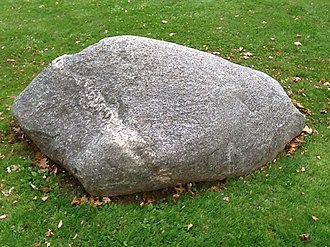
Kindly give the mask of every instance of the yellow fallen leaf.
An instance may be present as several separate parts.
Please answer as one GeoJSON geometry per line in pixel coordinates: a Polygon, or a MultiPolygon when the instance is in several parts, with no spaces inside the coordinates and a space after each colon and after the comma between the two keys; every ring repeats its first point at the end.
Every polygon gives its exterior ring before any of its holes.
{"type": "Polygon", "coordinates": [[[315,221],[318,221],[318,217],[314,215],[312,215],[312,219],[315,221]]]}

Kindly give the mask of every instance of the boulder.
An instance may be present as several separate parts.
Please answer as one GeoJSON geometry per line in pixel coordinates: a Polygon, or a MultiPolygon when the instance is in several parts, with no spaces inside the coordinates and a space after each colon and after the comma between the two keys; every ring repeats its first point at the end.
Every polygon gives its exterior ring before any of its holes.
{"type": "Polygon", "coordinates": [[[65,55],[56,59],[34,79],[26,89],[18,96],[13,105],[12,110],[14,116],[23,130],[48,157],[66,169],[79,180],[87,191],[93,195],[107,196],[120,195],[153,190],[188,182],[219,180],[227,177],[244,175],[272,160],[285,146],[289,141],[300,133],[305,125],[305,117],[295,108],[279,83],[264,73],[235,64],[213,55],[172,43],[137,36],[118,36],[104,39],[74,55],[65,55]]]}

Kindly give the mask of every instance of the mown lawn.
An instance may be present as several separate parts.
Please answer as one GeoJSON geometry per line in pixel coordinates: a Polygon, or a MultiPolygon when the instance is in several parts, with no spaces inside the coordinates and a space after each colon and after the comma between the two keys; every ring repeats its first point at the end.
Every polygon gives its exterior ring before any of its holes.
{"type": "Polygon", "coordinates": [[[57,0],[1,0],[0,7],[0,184],[0,246],[264,246],[330,246],[330,163],[329,72],[330,2],[323,0],[240,0],[236,1],[214,0],[57,0]],[[279,155],[276,161],[245,177],[229,179],[221,182],[194,184],[193,189],[196,194],[184,193],[174,200],[172,196],[173,191],[134,195],[129,197],[110,198],[111,202],[96,207],[99,201],[77,205],[84,197],[84,192],[65,172],[57,171],[50,163],[42,170],[42,156],[35,160],[37,150],[26,140],[21,140],[21,135],[11,116],[10,107],[16,97],[47,64],[60,55],[75,53],[105,37],[124,34],[139,35],[173,42],[216,54],[237,63],[264,71],[279,81],[291,97],[301,104],[300,108],[307,116],[307,125],[314,131],[304,134],[304,141],[292,157],[286,156],[285,151],[279,155]],[[151,203],[156,196],[166,198],[151,203]]]}

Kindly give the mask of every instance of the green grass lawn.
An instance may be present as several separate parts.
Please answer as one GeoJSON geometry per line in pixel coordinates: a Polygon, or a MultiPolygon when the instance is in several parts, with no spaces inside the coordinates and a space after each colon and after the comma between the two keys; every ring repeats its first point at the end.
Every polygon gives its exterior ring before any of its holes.
{"type": "Polygon", "coordinates": [[[0,246],[98,246],[306,246],[330,246],[330,161],[329,72],[330,2],[325,0],[241,0],[235,1],[213,0],[13,0],[1,0],[0,11],[0,192],[0,246]],[[166,192],[146,193],[131,196],[112,198],[110,202],[98,207],[95,202],[78,206],[70,204],[74,197],[82,198],[84,191],[64,172],[54,172],[54,167],[40,169],[35,164],[36,149],[26,140],[21,141],[10,112],[10,106],[16,97],[46,65],[58,56],[77,52],[105,37],[124,34],[137,35],[170,41],[213,53],[239,64],[255,68],[267,73],[279,81],[292,98],[304,106],[308,125],[313,130],[313,134],[305,134],[304,141],[292,157],[287,157],[284,152],[272,163],[244,177],[227,179],[221,182],[193,184],[194,196],[186,192],[173,201],[173,188],[166,192]],[[166,198],[150,204],[154,197],[166,198]],[[142,201],[146,202],[144,206],[139,206],[142,201]]]}

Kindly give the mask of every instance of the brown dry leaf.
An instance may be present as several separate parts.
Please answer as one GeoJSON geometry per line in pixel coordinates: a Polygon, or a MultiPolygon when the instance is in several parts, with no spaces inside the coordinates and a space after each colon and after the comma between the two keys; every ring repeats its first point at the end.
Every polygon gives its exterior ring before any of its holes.
{"type": "Polygon", "coordinates": [[[308,233],[304,233],[304,234],[299,235],[300,239],[305,242],[308,242],[309,240],[310,235],[308,233]]]}
{"type": "Polygon", "coordinates": [[[308,134],[312,134],[313,133],[313,129],[309,128],[307,125],[303,128],[303,132],[307,133],[308,134]]]}
{"type": "Polygon", "coordinates": [[[41,200],[45,202],[48,198],[48,196],[46,194],[42,196],[41,199],[41,200]]]}
{"type": "Polygon", "coordinates": [[[104,196],[103,198],[103,202],[106,203],[110,203],[111,201],[112,200],[108,197],[104,196]]]}
{"type": "Polygon", "coordinates": [[[51,191],[52,189],[49,187],[42,187],[40,190],[45,193],[47,193],[51,191]]]}
{"type": "Polygon", "coordinates": [[[318,217],[314,215],[312,215],[312,219],[315,221],[318,221],[318,217]]]}
{"type": "Polygon", "coordinates": [[[304,137],[303,135],[299,135],[286,145],[286,155],[288,156],[292,156],[296,151],[301,144],[302,143],[304,142],[304,137]]]}
{"type": "Polygon", "coordinates": [[[297,38],[301,38],[303,36],[300,34],[296,34],[295,38],[296,37],[297,38]]]}
{"type": "Polygon", "coordinates": [[[53,231],[50,229],[48,229],[47,233],[46,231],[44,235],[47,237],[53,237],[54,235],[53,231]]]}
{"type": "Polygon", "coordinates": [[[42,158],[37,164],[38,167],[44,169],[48,168],[49,167],[47,163],[47,158],[42,158]]]}
{"type": "Polygon", "coordinates": [[[304,107],[301,103],[297,102],[295,99],[291,99],[292,103],[300,110],[304,113],[308,115],[312,115],[313,113],[309,109],[304,107]]]}
{"type": "Polygon", "coordinates": [[[7,215],[5,214],[0,216],[0,220],[6,219],[7,217],[7,215]]]}
{"type": "Polygon", "coordinates": [[[296,77],[291,78],[292,81],[294,82],[298,82],[302,80],[301,78],[296,76],[296,77]]]}
{"type": "Polygon", "coordinates": [[[41,246],[41,243],[39,242],[37,243],[35,243],[31,246],[37,247],[41,246]]]}
{"type": "Polygon", "coordinates": [[[228,202],[230,202],[230,198],[229,197],[225,197],[224,196],[223,201],[228,202]]]}
{"type": "Polygon", "coordinates": [[[213,186],[209,189],[214,192],[219,192],[220,190],[221,189],[217,186],[213,186]]]}
{"type": "Polygon", "coordinates": [[[187,227],[187,231],[189,231],[193,226],[194,225],[190,223],[187,227]]]}
{"type": "Polygon", "coordinates": [[[80,206],[88,202],[89,200],[87,196],[85,195],[84,194],[81,198],[80,202],[80,206]]]}
{"type": "Polygon", "coordinates": [[[176,202],[176,200],[181,196],[178,194],[174,194],[172,197],[174,202],[176,202]]]}
{"type": "Polygon", "coordinates": [[[102,201],[96,200],[96,202],[95,200],[93,204],[91,204],[95,207],[98,207],[103,205],[105,203],[102,201]]]}
{"type": "Polygon", "coordinates": [[[186,190],[186,189],[183,184],[179,183],[178,185],[173,188],[175,189],[176,193],[181,194],[185,192],[186,190]]]}
{"type": "Polygon", "coordinates": [[[79,206],[80,205],[80,201],[79,200],[77,197],[78,196],[75,196],[72,201],[71,204],[74,205],[79,206]]]}

